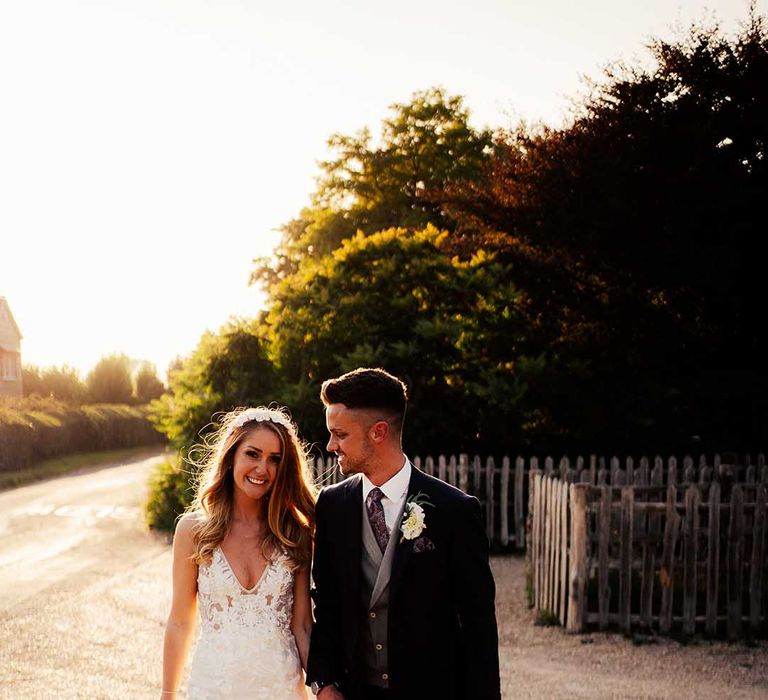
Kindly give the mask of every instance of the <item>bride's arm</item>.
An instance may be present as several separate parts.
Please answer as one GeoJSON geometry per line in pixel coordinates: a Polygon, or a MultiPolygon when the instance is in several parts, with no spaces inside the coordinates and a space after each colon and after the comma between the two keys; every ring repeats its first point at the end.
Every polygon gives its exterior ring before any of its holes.
{"type": "Polygon", "coordinates": [[[302,667],[306,671],[312,624],[309,579],[309,566],[307,565],[298,570],[295,578],[294,589],[294,603],[291,624],[291,629],[296,641],[302,667]]]}
{"type": "Polygon", "coordinates": [[[164,639],[162,700],[173,700],[180,681],[186,657],[195,627],[197,600],[197,565],[190,560],[193,550],[192,528],[194,520],[188,515],[181,518],[177,524],[173,547],[173,594],[171,610],[167,620],[164,639]]]}

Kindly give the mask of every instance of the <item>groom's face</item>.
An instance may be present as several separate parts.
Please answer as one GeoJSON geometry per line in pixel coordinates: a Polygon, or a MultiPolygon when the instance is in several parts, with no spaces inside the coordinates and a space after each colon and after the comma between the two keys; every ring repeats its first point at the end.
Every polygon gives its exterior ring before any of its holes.
{"type": "Polygon", "coordinates": [[[326,409],[326,423],[330,436],[327,446],[327,451],[336,453],[342,474],[361,473],[367,474],[373,463],[373,444],[368,433],[372,423],[370,415],[364,410],[349,409],[343,404],[331,404],[326,409]]]}

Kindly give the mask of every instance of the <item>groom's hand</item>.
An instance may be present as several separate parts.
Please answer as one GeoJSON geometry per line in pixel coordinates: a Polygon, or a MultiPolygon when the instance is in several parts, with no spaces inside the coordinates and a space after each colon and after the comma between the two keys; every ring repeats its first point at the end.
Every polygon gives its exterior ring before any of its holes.
{"type": "Polygon", "coordinates": [[[316,697],[320,700],[344,700],[344,696],[342,694],[335,685],[328,685],[321,689],[316,697]]]}

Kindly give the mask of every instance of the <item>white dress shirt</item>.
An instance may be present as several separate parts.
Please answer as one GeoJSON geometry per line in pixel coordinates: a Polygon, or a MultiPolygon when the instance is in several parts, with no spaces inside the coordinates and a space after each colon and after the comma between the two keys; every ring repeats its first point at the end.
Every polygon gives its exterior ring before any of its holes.
{"type": "MultiPolygon", "coordinates": [[[[390,532],[394,529],[396,519],[405,501],[412,470],[410,463],[406,455],[404,463],[400,470],[379,488],[385,496],[380,500],[384,511],[386,525],[390,532]]],[[[375,486],[363,473],[362,478],[362,496],[364,505],[369,494],[375,486]]]]}

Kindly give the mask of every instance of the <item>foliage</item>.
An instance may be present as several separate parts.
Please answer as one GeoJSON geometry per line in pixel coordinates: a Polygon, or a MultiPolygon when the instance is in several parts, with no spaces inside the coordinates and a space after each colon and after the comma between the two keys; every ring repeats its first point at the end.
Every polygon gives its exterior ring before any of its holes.
{"type": "Polygon", "coordinates": [[[768,438],[768,384],[761,359],[764,335],[759,322],[766,301],[759,256],[765,223],[764,196],[767,191],[765,145],[768,138],[768,42],[761,18],[756,17],[732,40],[715,28],[695,27],[675,41],[653,40],[654,69],[614,65],[603,82],[592,84],[571,125],[559,130],[523,127],[499,137],[482,179],[448,186],[436,198],[456,223],[449,242],[456,253],[467,255],[480,248],[493,250],[516,268],[515,281],[529,300],[528,307],[545,341],[552,371],[540,387],[540,401],[571,444],[590,442],[623,449],[652,441],[657,449],[687,447],[688,435],[703,435],[719,447],[747,448],[768,438]]]}
{"type": "Polygon", "coordinates": [[[124,355],[112,355],[103,358],[98,362],[88,375],[86,381],[90,401],[96,403],[130,403],[133,399],[133,383],[131,377],[130,359],[124,355]]]}
{"type": "Polygon", "coordinates": [[[22,370],[22,380],[24,395],[29,396],[36,395],[42,397],[48,397],[60,400],[75,405],[83,402],[86,397],[87,390],[77,371],[71,367],[64,365],[60,367],[39,368],[34,366],[24,366],[22,370]]]}
{"type": "Polygon", "coordinates": [[[139,368],[135,377],[135,398],[140,404],[145,404],[160,397],[165,392],[165,387],[158,377],[154,366],[151,363],[143,362],[139,368]]]}
{"type": "Polygon", "coordinates": [[[202,337],[195,351],[170,372],[168,392],[150,404],[150,418],[176,449],[185,451],[202,438],[214,413],[228,411],[239,406],[267,404],[280,400],[275,370],[268,358],[263,330],[256,322],[232,321],[217,334],[207,333],[202,337]]]}
{"type": "Polygon", "coordinates": [[[282,228],[282,241],[276,252],[276,260],[259,259],[252,278],[268,287],[296,271],[305,258],[319,259],[335,250],[343,240],[361,231],[368,235],[391,227],[423,228],[428,222],[444,228],[447,224],[438,206],[424,195],[453,181],[466,181],[474,178],[487,158],[491,140],[491,132],[474,130],[469,124],[469,114],[460,96],[450,96],[440,87],[413,94],[410,103],[390,105],[392,116],[383,121],[381,134],[376,145],[367,127],[354,135],[333,134],[327,143],[336,157],[320,164],[322,172],[311,206],[282,228]]]}
{"type": "Polygon", "coordinates": [[[534,621],[534,625],[539,626],[559,626],[560,622],[557,614],[547,609],[542,609],[537,612],[536,617],[534,621]]]}
{"type": "Polygon", "coordinates": [[[144,411],[135,407],[123,405],[92,405],[80,407],[73,407],[56,400],[33,397],[20,400],[5,400],[0,403],[0,471],[24,469],[44,459],[81,452],[107,450],[148,445],[160,445],[163,441],[162,437],[149,422],[144,411]]]}
{"type": "Polygon", "coordinates": [[[149,497],[145,504],[145,520],[149,528],[167,532],[173,532],[177,520],[191,502],[193,495],[190,486],[189,474],[177,467],[175,463],[168,461],[164,461],[154,466],[151,472],[149,482],[149,497]]]}
{"type": "Polygon", "coordinates": [[[506,267],[481,251],[465,262],[448,256],[441,250],[445,234],[430,226],[419,232],[392,229],[368,236],[360,234],[342,244],[332,255],[312,264],[305,262],[300,271],[273,290],[273,305],[265,321],[274,333],[272,351],[285,382],[298,390],[292,397],[300,423],[319,440],[325,435],[318,395],[321,380],[359,366],[383,366],[403,378],[411,388],[408,440],[409,449],[478,449],[526,439],[526,381],[541,370],[540,362],[526,354],[530,344],[525,318],[518,308],[519,298],[506,267]]]}

